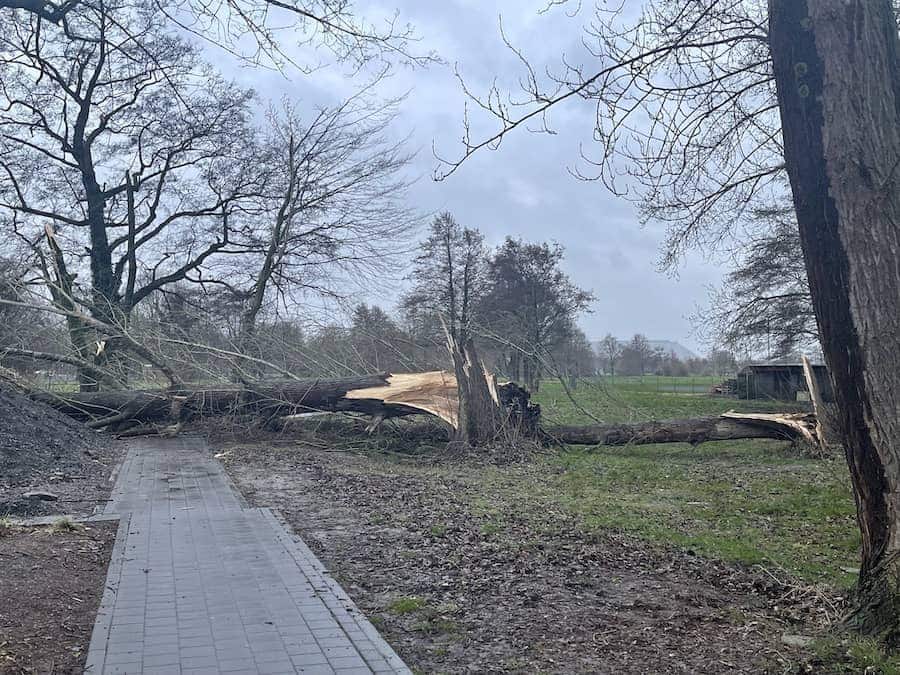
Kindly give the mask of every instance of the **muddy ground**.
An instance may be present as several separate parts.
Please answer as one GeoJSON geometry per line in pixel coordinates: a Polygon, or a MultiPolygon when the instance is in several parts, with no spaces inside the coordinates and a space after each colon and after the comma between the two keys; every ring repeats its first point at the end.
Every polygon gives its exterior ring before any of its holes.
{"type": "Polygon", "coordinates": [[[106,572],[117,527],[117,522],[98,522],[73,530],[57,527],[11,527],[3,525],[0,534],[0,675],[82,673],[93,624],[102,594],[106,572]]]}
{"type": "Polygon", "coordinates": [[[89,514],[98,506],[103,507],[111,489],[110,476],[113,469],[119,463],[123,450],[120,442],[92,430],[49,407],[31,400],[14,391],[7,385],[0,383],[0,516],[8,515],[22,517],[58,514],[89,514]],[[51,501],[23,497],[26,492],[46,491],[58,499],[51,501]]]}
{"type": "Polygon", "coordinates": [[[508,489],[518,481],[538,485],[547,463],[521,462],[504,470],[502,484],[486,481],[485,467],[474,460],[443,461],[402,459],[326,451],[288,441],[258,441],[252,444],[219,439],[214,450],[251,503],[279,509],[408,664],[418,672],[463,673],[508,672],[701,673],[791,673],[820,671],[815,656],[794,644],[821,630],[833,618],[834,600],[777,575],[705,559],[683,550],[663,549],[623,535],[588,533],[571,514],[548,507],[550,502],[508,489]]]}

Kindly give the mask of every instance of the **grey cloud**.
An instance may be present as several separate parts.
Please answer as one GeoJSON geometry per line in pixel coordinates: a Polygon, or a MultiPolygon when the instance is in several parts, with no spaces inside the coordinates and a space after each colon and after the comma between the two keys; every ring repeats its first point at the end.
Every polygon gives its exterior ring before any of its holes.
{"type": "MultiPolygon", "coordinates": [[[[395,133],[410,136],[413,146],[420,150],[412,170],[421,178],[410,193],[415,207],[425,214],[450,209],[463,224],[479,227],[493,246],[508,235],[533,240],[555,240],[567,249],[566,269],[575,282],[597,294],[594,312],[581,322],[589,337],[599,337],[608,332],[621,336],[643,331],[649,338],[677,340],[699,350],[688,318],[706,298],[706,288],[720,280],[723,269],[690,255],[676,279],[656,273],[658,250],[664,236],[664,227],[652,224],[642,229],[633,205],[607,192],[600,184],[575,180],[565,170],[578,162],[580,144],[590,144],[594,109],[579,99],[552,114],[557,135],[534,134],[522,129],[506,138],[497,152],[484,151],[468,160],[456,174],[437,184],[430,177],[435,164],[431,143],[451,158],[460,151],[464,98],[450,65],[420,70],[397,68],[381,88],[385,97],[407,92],[395,133]]],[[[544,2],[455,0],[439,2],[404,0],[397,2],[403,19],[415,25],[423,48],[435,48],[449,64],[457,63],[475,91],[484,93],[495,75],[503,86],[515,87],[520,74],[514,57],[504,46],[499,35],[497,18],[502,12],[507,35],[540,64],[558,65],[560,53],[587,63],[580,41],[584,17],[569,19],[559,12],[547,17],[535,15],[544,2]]],[[[277,99],[286,94],[314,104],[332,103],[353,92],[356,85],[334,68],[305,77],[297,73],[287,79],[276,73],[236,71],[235,76],[253,86],[263,97],[277,99]]],[[[358,1],[358,10],[372,16],[390,16],[394,4],[358,1]]],[[[473,114],[475,136],[493,127],[473,114]]]]}

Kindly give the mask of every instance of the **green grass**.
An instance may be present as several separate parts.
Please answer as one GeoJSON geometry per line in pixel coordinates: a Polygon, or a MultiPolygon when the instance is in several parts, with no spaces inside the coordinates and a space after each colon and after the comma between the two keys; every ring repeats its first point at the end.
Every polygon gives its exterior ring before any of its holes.
{"type": "Polygon", "coordinates": [[[11,535],[19,529],[16,526],[10,518],[3,516],[5,517],[0,517],[0,538],[6,537],[11,535]]]}
{"type": "Polygon", "coordinates": [[[773,441],[736,441],[706,444],[695,448],[683,443],[568,451],[552,461],[558,466],[557,501],[567,509],[581,516],[587,528],[624,531],[650,541],[678,545],[706,556],[750,565],[758,564],[781,569],[806,580],[847,588],[855,581],[854,573],[845,571],[857,566],[859,539],[846,471],[842,460],[805,459],[785,443],[773,441]]]}
{"type": "Polygon", "coordinates": [[[591,416],[605,422],[615,422],[717,415],[729,410],[746,411],[783,411],[803,409],[802,405],[788,402],[761,400],[740,400],[728,397],[712,396],[707,393],[710,386],[722,379],[701,377],[661,378],[658,384],[655,376],[645,376],[642,381],[639,377],[619,378],[596,378],[580,381],[571,393],[576,402],[570,399],[559,380],[543,380],[532,400],[542,405],[544,418],[550,423],[565,424],[587,424],[596,422],[591,416]],[[697,393],[689,393],[692,385],[697,393]]]}
{"type": "MultiPolygon", "coordinates": [[[[512,504],[524,502],[524,491],[580,517],[586,529],[622,531],[656,543],[684,547],[708,557],[750,565],[759,564],[806,580],[845,588],[854,584],[858,557],[859,537],[846,467],[842,458],[810,459],[787,443],[762,439],[708,443],[695,447],[684,444],[569,449],[546,460],[551,478],[538,487],[505,482],[514,493],[512,504]]],[[[617,378],[614,383],[605,378],[579,384],[573,393],[578,404],[598,419],[609,422],[716,415],[729,410],[794,410],[798,405],[774,401],[744,401],[710,395],[656,391],[654,378],[617,378]]],[[[542,405],[544,417],[550,423],[591,423],[592,419],[569,399],[559,381],[544,381],[534,399],[542,405]]],[[[719,378],[677,378],[681,383],[702,380],[707,387],[719,378]]],[[[486,522],[497,522],[504,514],[484,510],[486,522]]]]}
{"type": "Polygon", "coordinates": [[[812,647],[819,661],[816,672],[826,675],[836,675],[846,673],[859,673],[877,675],[900,675],[900,655],[886,652],[881,644],[875,639],[850,634],[842,637],[832,637],[816,640],[812,647]]]}
{"type": "Polygon", "coordinates": [[[487,537],[503,532],[505,528],[502,524],[493,521],[489,521],[482,524],[480,528],[481,533],[487,537]]]}

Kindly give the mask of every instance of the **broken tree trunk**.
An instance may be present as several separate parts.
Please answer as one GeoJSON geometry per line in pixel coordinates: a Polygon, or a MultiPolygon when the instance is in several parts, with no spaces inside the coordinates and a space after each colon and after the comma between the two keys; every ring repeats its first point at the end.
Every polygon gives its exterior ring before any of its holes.
{"type": "Polygon", "coordinates": [[[805,378],[816,418],[816,433],[819,444],[824,452],[830,444],[839,442],[839,436],[832,431],[831,426],[830,412],[821,394],[818,381],[809,359],[804,354],[801,358],[805,378]]]}
{"type": "Polygon", "coordinates": [[[815,424],[814,416],[800,414],[778,415],[763,415],[727,413],[718,417],[710,417],[602,425],[574,426],[556,426],[543,429],[542,433],[548,440],[570,444],[616,446],[682,442],[696,444],[711,441],[763,438],[769,438],[786,440],[809,439],[815,424]]]}
{"type": "Polygon", "coordinates": [[[483,446],[496,440],[503,425],[503,417],[497,393],[496,381],[487,371],[477,354],[473,340],[469,337],[460,340],[447,332],[448,346],[454,365],[457,388],[457,421],[453,428],[453,439],[470,446],[483,446]]]}
{"type": "Polygon", "coordinates": [[[530,402],[530,393],[512,382],[497,386],[470,351],[464,368],[470,387],[484,388],[478,396],[486,396],[491,404],[479,407],[477,414],[459,403],[460,388],[453,373],[442,371],[412,374],[386,374],[330,379],[292,380],[234,385],[187,385],[171,390],[118,391],[67,393],[32,393],[32,397],[94,427],[121,431],[137,424],[176,429],[185,421],[206,417],[230,415],[255,416],[265,423],[311,412],[357,412],[373,417],[372,430],[385,418],[427,413],[443,420],[451,428],[453,437],[469,444],[494,442],[501,431],[510,430],[528,437],[569,444],[614,445],[684,442],[694,443],[750,438],[777,438],[817,443],[815,415],[800,414],[726,413],[718,417],[604,425],[540,427],[540,407],[530,402]],[[489,415],[487,420],[475,418],[482,413],[489,415]],[[464,426],[467,413],[469,427],[464,426]]]}

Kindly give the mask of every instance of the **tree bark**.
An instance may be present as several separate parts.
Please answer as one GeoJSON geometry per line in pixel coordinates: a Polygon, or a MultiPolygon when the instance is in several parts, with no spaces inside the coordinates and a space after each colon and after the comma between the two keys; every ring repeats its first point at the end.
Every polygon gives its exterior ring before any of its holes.
{"type": "Polygon", "coordinates": [[[178,422],[193,418],[231,414],[253,414],[264,419],[311,411],[350,411],[388,417],[416,412],[401,405],[387,405],[380,401],[344,398],[348,391],[387,385],[388,374],[373,375],[331,379],[289,380],[274,382],[219,386],[207,385],[186,386],[164,390],[110,391],[71,393],[65,394],[42,392],[32,394],[32,398],[47,404],[76,419],[93,422],[106,419],[109,423],[127,421],[146,423],[163,423],[178,422]]]}
{"type": "Polygon", "coordinates": [[[798,436],[787,429],[762,424],[719,417],[698,418],[619,424],[579,426],[555,426],[542,429],[542,433],[548,440],[577,445],[595,445],[616,446],[664,443],[682,443],[699,444],[704,442],[742,439],[765,438],[792,440],[798,436]]]}
{"type": "Polygon", "coordinates": [[[897,29],[890,0],[770,0],[770,41],[783,129],[785,160],[793,192],[806,266],[824,354],[834,385],[840,431],[851,476],[862,540],[859,627],[868,634],[881,634],[896,645],[900,636],[900,333],[900,190],[897,183],[900,160],[900,65],[897,29]]]}
{"type": "Polygon", "coordinates": [[[501,410],[491,391],[491,387],[482,364],[476,353],[473,340],[468,338],[461,342],[448,334],[449,347],[453,361],[458,391],[458,421],[454,436],[454,440],[473,446],[483,446],[497,439],[501,426],[501,410]]]}
{"type": "Polygon", "coordinates": [[[89,365],[78,367],[78,379],[80,392],[96,391],[103,378],[98,377],[98,369],[94,362],[93,340],[95,333],[86,323],[74,314],[77,310],[74,300],[73,285],[75,275],[69,273],[63,253],[50,226],[45,226],[45,234],[52,257],[52,279],[48,279],[51,272],[44,263],[44,273],[48,280],[48,286],[53,303],[58,308],[68,313],[66,317],[67,332],[77,359],[89,365]]]}

